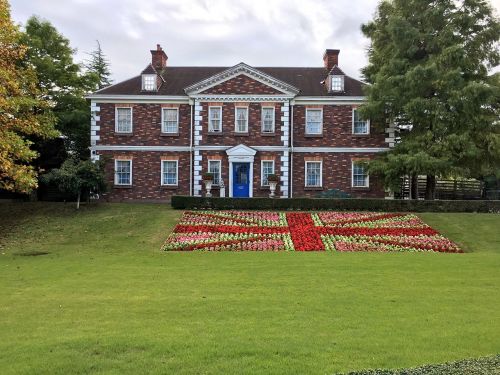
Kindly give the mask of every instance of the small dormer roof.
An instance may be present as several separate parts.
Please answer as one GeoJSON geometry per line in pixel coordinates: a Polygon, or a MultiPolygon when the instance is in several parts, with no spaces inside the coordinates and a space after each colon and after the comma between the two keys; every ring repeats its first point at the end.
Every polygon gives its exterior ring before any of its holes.
{"type": "Polygon", "coordinates": [[[335,64],[329,72],[328,75],[345,75],[345,73],[336,65],[335,64]]]}

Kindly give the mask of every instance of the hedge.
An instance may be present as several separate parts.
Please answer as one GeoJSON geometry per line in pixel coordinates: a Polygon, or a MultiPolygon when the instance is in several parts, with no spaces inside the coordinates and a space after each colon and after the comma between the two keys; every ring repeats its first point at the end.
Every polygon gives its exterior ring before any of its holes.
{"type": "Polygon", "coordinates": [[[443,364],[431,365],[427,365],[415,368],[392,370],[364,370],[356,372],[351,372],[347,375],[494,375],[498,375],[500,371],[500,355],[491,356],[475,359],[468,359],[452,362],[448,362],[443,364]]]}
{"type": "Polygon", "coordinates": [[[403,212],[479,212],[500,213],[500,201],[474,200],[437,200],[433,201],[413,200],[371,199],[340,199],[318,198],[279,198],[275,199],[265,198],[229,198],[177,196],[172,196],[171,204],[174,209],[207,209],[220,210],[224,209],[267,210],[331,210],[403,212]]]}

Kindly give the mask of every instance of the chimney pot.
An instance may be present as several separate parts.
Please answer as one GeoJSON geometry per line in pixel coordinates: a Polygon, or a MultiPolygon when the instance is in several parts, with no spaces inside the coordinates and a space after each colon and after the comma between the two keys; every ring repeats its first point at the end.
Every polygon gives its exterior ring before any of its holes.
{"type": "Polygon", "coordinates": [[[336,64],[338,67],[338,56],[341,50],[337,49],[326,49],[324,54],[323,57],[324,66],[327,71],[330,71],[336,64]]]}

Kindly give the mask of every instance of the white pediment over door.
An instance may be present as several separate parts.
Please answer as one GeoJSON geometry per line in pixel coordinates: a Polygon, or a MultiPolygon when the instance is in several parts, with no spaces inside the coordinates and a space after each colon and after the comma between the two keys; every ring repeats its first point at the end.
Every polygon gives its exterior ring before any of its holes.
{"type": "Polygon", "coordinates": [[[255,154],[256,154],[256,150],[243,144],[238,145],[233,147],[227,150],[226,151],[226,155],[227,153],[230,162],[253,162],[255,154]]]}

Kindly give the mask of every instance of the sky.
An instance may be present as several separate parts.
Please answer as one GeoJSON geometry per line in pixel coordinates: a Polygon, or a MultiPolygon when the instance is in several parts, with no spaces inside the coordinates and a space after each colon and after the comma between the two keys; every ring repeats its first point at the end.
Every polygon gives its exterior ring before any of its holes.
{"type": "MultiPolygon", "coordinates": [[[[361,78],[360,69],[367,64],[366,50],[369,42],[361,33],[360,26],[373,18],[378,0],[141,0],[10,0],[13,21],[23,25],[31,15],[37,15],[51,22],[70,42],[77,51],[75,61],[80,62],[87,58],[87,53],[95,49],[97,39],[109,61],[113,80],[117,82],[138,75],[151,59],[150,51],[159,43],[168,55],[168,64],[172,66],[233,66],[242,61],[252,66],[322,66],[322,56],[326,48],[340,49],[339,64],[345,73],[355,78],[361,78]]],[[[499,0],[492,0],[500,8],[499,0]]]]}

